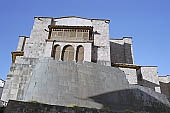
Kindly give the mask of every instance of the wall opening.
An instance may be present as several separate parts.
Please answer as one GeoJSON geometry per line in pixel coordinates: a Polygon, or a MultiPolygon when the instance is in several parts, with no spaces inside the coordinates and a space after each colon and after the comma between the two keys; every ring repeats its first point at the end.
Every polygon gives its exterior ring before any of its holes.
{"type": "Polygon", "coordinates": [[[83,62],[84,60],[84,50],[83,46],[79,46],[77,47],[76,56],[76,62],[83,62]]]}
{"type": "Polygon", "coordinates": [[[68,45],[63,48],[61,60],[64,61],[73,61],[74,59],[74,48],[70,45],[68,45]]]}
{"type": "Polygon", "coordinates": [[[54,47],[52,56],[53,56],[55,60],[59,60],[60,58],[60,53],[61,49],[60,45],[55,45],[54,47]]]}

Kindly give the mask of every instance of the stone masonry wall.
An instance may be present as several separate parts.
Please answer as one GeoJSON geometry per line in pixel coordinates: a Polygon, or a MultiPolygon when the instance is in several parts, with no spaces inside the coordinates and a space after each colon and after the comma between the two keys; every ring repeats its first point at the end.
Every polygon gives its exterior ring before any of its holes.
{"type": "Polygon", "coordinates": [[[89,108],[74,106],[76,105],[70,105],[70,107],[54,105],[50,105],[43,103],[41,103],[34,101],[27,102],[17,101],[10,100],[6,108],[4,113],[52,113],[124,113],[123,111],[127,111],[125,113],[129,113],[133,111],[136,111],[140,113],[143,111],[150,113],[169,113],[170,109],[169,103],[165,96],[155,92],[148,88],[149,89],[139,86],[130,86],[130,89],[115,91],[117,92],[111,92],[92,97],[90,97],[96,101],[96,102],[100,102],[105,106],[101,109],[89,108]],[[100,100],[96,100],[99,99],[100,97],[100,100]],[[159,101],[161,100],[162,102],[159,101]]]}
{"type": "Polygon", "coordinates": [[[67,107],[63,106],[51,105],[39,103],[25,102],[14,101],[10,101],[4,113],[15,113],[13,112],[18,113],[117,113],[119,112],[115,112],[108,110],[104,110],[104,109],[102,110],[89,108],[77,107],[67,107]]]}
{"type": "Polygon", "coordinates": [[[30,81],[29,81],[31,77],[32,72],[32,68],[33,69],[36,62],[36,59],[34,58],[35,59],[31,58],[27,58],[19,57],[16,59],[16,63],[13,63],[10,68],[10,70],[8,74],[6,79],[6,83],[4,87],[2,97],[1,99],[4,101],[8,101],[9,99],[18,100],[22,100],[24,96],[24,92],[28,89],[26,88],[30,81]]]}
{"type": "Polygon", "coordinates": [[[49,32],[47,31],[49,31],[48,26],[51,25],[52,21],[52,18],[37,18],[39,17],[35,18],[33,28],[31,32],[31,35],[28,41],[26,41],[24,55],[26,57],[35,58],[39,58],[39,57],[44,55],[45,47],[46,43],[46,39],[48,39],[49,32]]]}
{"type": "Polygon", "coordinates": [[[137,73],[141,73],[142,77],[142,81],[139,81],[139,84],[144,86],[147,87],[151,88],[158,92],[162,92],[160,90],[159,77],[158,79],[157,68],[156,66],[142,66],[138,71],[137,69],[137,73]]]}
{"type": "Polygon", "coordinates": [[[136,69],[126,68],[120,68],[123,72],[124,70],[124,72],[126,75],[126,79],[128,80],[129,84],[138,84],[137,76],[136,69]]]}
{"type": "Polygon", "coordinates": [[[27,37],[23,36],[19,36],[19,39],[17,49],[16,51],[23,51],[24,49],[25,44],[26,40],[27,37]]]}
{"type": "Polygon", "coordinates": [[[106,65],[110,66],[111,65],[110,56],[110,50],[109,35],[109,22],[105,21],[93,20],[92,22],[94,34],[94,46],[97,46],[97,63],[106,65]]]}
{"type": "Polygon", "coordinates": [[[4,87],[0,87],[0,99],[1,99],[3,88],[4,87]]]}
{"type": "Polygon", "coordinates": [[[111,61],[111,63],[126,63],[125,58],[124,42],[122,39],[113,39],[111,40],[110,41],[110,53],[111,57],[110,55],[111,61]]]}
{"type": "Polygon", "coordinates": [[[111,62],[114,63],[121,63],[134,64],[133,51],[132,43],[132,39],[129,37],[125,37],[122,39],[111,39],[110,42],[110,52],[111,62]]]}
{"type": "Polygon", "coordinates": [[[125,74],[120,69],[112,67],[109,67],[93,63],[89,63],[85,62],[84,63],[64,62],[59,62],[55,60],[47,58],[42,58],[38,63],[33,71],[32,77],[27,91],[24,100],[35,100],[41,102],[50,104],[65,105],[70,105],[74,104],[80,106],[92,107],[101,108],[102,106],[103,105],[93,101],[90,97],[108,92],[119,90],[123,89],[128,88],[128,82],[125,77],[125,74]]]}
{"type": "Polygon", "coordinates": [[[161,93],[165,94],[169,99],[170,97],[170,76],[168,75],[166,76],[159,76],[159,80],[161,91],[161,93]]]}

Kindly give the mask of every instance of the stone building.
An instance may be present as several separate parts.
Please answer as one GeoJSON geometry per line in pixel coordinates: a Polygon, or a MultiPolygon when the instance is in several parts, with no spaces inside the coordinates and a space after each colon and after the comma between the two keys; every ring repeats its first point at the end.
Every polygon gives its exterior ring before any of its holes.
{"type": "Polygon", "coordinates": [[[0,100],[1,98],[3,89],[5,82],[4,80],[0,79],[0,100]]]}
{"type": "MultiPolygon", "coordinates": [[[[50,104],[67,105],[75,104],[81,106],[101,108],[105,105],[99,102],[100,99],[95,100],[96,96],[110,92],[114,92],[124,90],[138,89],[143,92],[148,93],[145,95],[151,95],[158,100],[167,105],[170,105],[168,100],[164,95],[160,94],[163,89],[160,89],[160,82],[165,82],[157,76],[157,66],[142,66],[134,64],[132,41],[132,37],[124,37],[121,39],[110,38],[109,33],[109,26],[110,20],[104,19],[91,19],[72,16],[55,18],[49,17],[35,17],[32,31],[30,37],[23,36],[19,36],[19,40],[16,52],[12,52],[12,64],[9,72],[7,76],[7,81],[5,85],[2,97],[2,100],[7,101],[10,99],[15,100],[20,100],[25,101],[34,100],[50,104]]],[[[150,98],[143,98],[147,101],[150,101],[150,98]]],[[[104,102],[108,102],[109,100],[105,98],[104,102]]],[[[163,94],[169,95],[169,93],[165,93],[163,94]]],[[[140,95],[134,94],[136,97],[140,95]]]]}
{"type": "Polygon", "coordinates": [[[166,75],[168,76],[159,76],[159,80],[160,84],[161,92],[162,93],[168,96],[169,99],[170,97],[170,75],[166,75]]]}

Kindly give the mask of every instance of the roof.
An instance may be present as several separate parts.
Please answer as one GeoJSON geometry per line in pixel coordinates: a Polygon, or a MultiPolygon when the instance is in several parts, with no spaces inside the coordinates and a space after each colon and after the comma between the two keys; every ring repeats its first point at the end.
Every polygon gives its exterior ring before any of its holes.
{"type": "Polygon", "coordinates": [[[74,16],[65,16],[63,17],[59,17],[55,18],[51,17],[33,17],[36,18],[49,18],[56,19],[69,18],[77,18],[89,20],[96,20],[107,21],[109,24],[110,20],[108,19],[91,19],[82,17],[74,16]]]}
{"type": "Polygon", "coordinates": [[[63,26],[53,25],[49,25],[48,28],[54,28],[67,29],[88,29],[92,30],[93,28],[93,26],[63,26]]]}
{"type": "Polygon", "coordinates": [[[118,63],[112,63],[112,66],[115,67],[130,68],[135,69],[139,69],[141,67],[133,64],[118,63]]]}
{"type": "Polygon", "coordinates": [[[127,68],[138,69],[142,67],[158,67],[156,66],[142,66],[133,64],[121,63],[112,63],[113,68],[114,67],[118,67],[127,68]]]}

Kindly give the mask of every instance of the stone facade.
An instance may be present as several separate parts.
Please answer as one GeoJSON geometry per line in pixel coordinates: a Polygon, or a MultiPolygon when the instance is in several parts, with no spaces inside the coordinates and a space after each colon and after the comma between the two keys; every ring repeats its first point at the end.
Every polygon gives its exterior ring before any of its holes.
{"type": "Polygon", "coordinates": [[[161,91],[162,93],[166,95],[170,98],[170,75],[166,75],[168,76],[159,76],[159,80],[161,91]]]}
{"type": "Polygon", "coordinates": [[[111,39],[110,42],[110,47],[111,51],[110,49],[111,56],[110,54],[111,60],[111,62],[114,63],[121,63],[134,64],[133,52],[132,43],[132,38],[130,37],[123,37],[123,39],[111,39]]]}
{"type": "Polygon", "coordinates": [[[5,81],[1,79],[0,80],[0,99],[1,99],[3,88],[5,84],[5,81]]]}
{"type": "MultiPolygon", "coordinates": [[[[142,92],[147,95],[151,95],[159,101],[169,106],[167,99],[164,95],[160,94],[163,89],[160,89],[160,80],[158,77],[156,66],[140,66],[134,64],[132,41],[132,37],[124,37],[121,39],[110,39],[109,32],[109,24],[110,20],[102,19],[91,19],[71,16],[69,17],[62,17],[58,18],[46,17],[35,17],[33,28],[30,37],[20,36],[16,52],[12,52],[12,64],[9,72],[7,76],[7,81],[4,88],[2,96],[2,101],[15,100],[27,101],[34,100],[39,101],[44,103],[62,105],[69,105],[74,104],[81,106],[100,108],[105,106],[99,102],[100,100],[95,100],[92,98],[102,94],[107,94],[110,92],[117,92],[128,89],[136,91],[136,89],[141,90],[139,93],[132,93],[137,99],[142,92]],[[157,96],[161,97],[161,101],[157,96]],[[134,86],[132,88],[128,85],[134,86]]],[[[148,102],[151,97],[146,97],[148,102]]],[[[111,95],[112,99],[117,96],[111,95]]],[[[165,93],[163,94],[169,95],[169,93],[165,93]]],[[[104,98],[109,102],[108,98],[104,98]]]]}
{"type": "Polygon", "coordinates": [[[133,112],[132,110],[126,109],[124,109],[128,107],[119,106],[123,108],[122,109],[121,111],[118,111],[114,109],[113,110],[109,107],[104,108],[102,109],[98,109],[82,107],[71,105],[73,106],[68,106],[50,105],[42,103],[34,102],[25,102],[10,100],[6,108],[5,107],[4,113],[133,113],[131,112],[136,113],[169,113],[170,109],[162,104],[156,103],[153,102],[154,106],[144,106],[136,107],[134,104],[134,108],[133,110],[137,112],[133,112]]]}
{"type": "Polygon", "coordinates": [[[142,76],[142,80],[139,81],[139,84],[143,86],[151,88],[158,92],[162,92],[160,91],[160,87],[158,75],[157,72],[158,74],[157,69],[157,67],[155,66],[142,66],[141,68],[137,70],[137,73],[142,75],[141,78],[142,76]]]}

